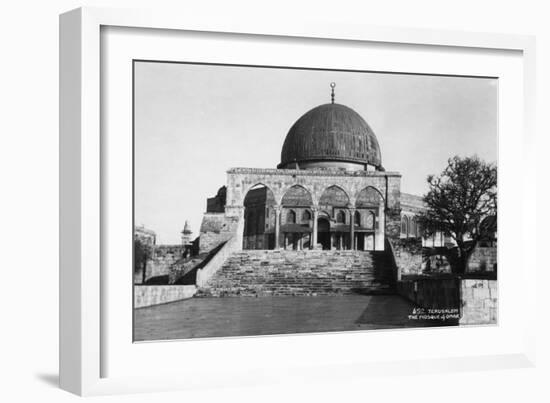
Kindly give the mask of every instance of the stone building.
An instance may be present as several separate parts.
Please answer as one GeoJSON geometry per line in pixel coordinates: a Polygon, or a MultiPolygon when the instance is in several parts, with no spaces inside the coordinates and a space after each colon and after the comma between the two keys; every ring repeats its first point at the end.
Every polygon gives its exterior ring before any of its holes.
{"type": "MultiPolygon", "coordinates": [[[[219,190],[217,195],[207,200],[207,209],[201,228],[201,250],[208,250],[235,235],[240,238],[243,249],[270,249],[303,250],[310,249],[384,251],[387,237],[400,238],[402,217],[400,184],[401,173],[384,170],[379,144],[374,132],[365,120],[355,111],[347,106],[335,103],[333,87],[332,102],[315,107],[298,119],[290,128],[281,150],[281,161],[276,168],[232,168],[227,171],[227,184],[219,190]]],[[[412,208],[407,216],[415,212],[412,208]]]]}
{"type": "MultiPolygon", "coordinates": [[[[167,246],[159,258],[152,260],[151,266],[162,270],[151,270],[151,275],[164,278],[172,284],[196,284],[199,294],[217,296],[310,295],[353,293],[394,293],[402,275],[421,274],[426,267],[425,250],[431,249],[429,270],[445,271],[446,267],[435,253],[441,253],[441,248],[453,247],[452,242],[440,234],[424,240],[416,217],[426,208],[421,197],[401,192],[401,173],[383,168],[381,150],[374,131],[358,113],[349,107],[334,102],[334,84],[330,102],[316,107],[305,113],[290,127],[282,147],[280,163],[274,168],[232,168],[228,170],[226,182],[213,197],[208,198],[198,237],[192,241],[188,222],[182,232],[182,245],[167,246]]],[[[483,249],[475,259],[476,267],[496,270],[496,253],[483,249]]],[[[486,243],[497,242],[492,236],[486,243]]]]}
{"type": "Polygon", "coordinates": [[[311,295],[358,292],[368,293],[393,292],[402,274],[418,274],[423,268],[423,249],[435,249],[449,245],[449,239],[438,233],[429,239],[422,239],[416,216],[425,208],[421,197],[401,192],[401,173],[383,168],[381,150],[374,131],[358,113],[349,107],[334,102],[334,83],[330,102],[316,107],[305,113],[290,127],[282,147],[280,163],[274,168],[232,168],[227,171],[227,180],[214,197],[208,199],[200,230],[198,254],[205,258],[190,274],[203,293],[216,296],[247,295],[311,295]]]}
{"type": "Polygon", "coordinates": [[[425,208],[425,207],[422,197],[401,192],[401,222],[400,239],[416,238],[422,238],[422,247],[428,247],[433,248],[449,246],[456,246],[451,237],[447,236],[440,232],[438,232],[429,237],[421,237],[421,233],[422,233],[420,225],[417,221],[417,217],[425,208]]]}

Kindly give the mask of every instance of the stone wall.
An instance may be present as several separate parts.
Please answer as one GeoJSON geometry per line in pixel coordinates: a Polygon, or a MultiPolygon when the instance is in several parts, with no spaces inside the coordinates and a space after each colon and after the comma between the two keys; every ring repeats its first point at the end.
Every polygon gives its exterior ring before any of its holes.
{"type": "Polygon", "coordinates": [[[226,193],[227,189],[226,186],[222,186],[214,197],[211,198],[207,198],[207,206],[206,211],[216,213],[223,213],[225,208],[226,200],[226,193]]]}
{"type": "Polygon", "coordinates": [[[461,284],[462,314],[459,324],[464,325],[496,324],[498,319],[498,287],[497,280],[475,279],[462,279],[461,284]]]}
{"type": "Polygon", "coordinates": [[[207,282],[202,283],[201,294],[219,296],[295,295],[310,295],[359,293],[381,293],[394,292],[394,275],[390,254],[383,252],[337,251],[309,250],[305,251],[267,250],[244,250],[233,253],[207,282]]]}
{"type": "Polygon", "coordinates": [[[230,239],[239,232],[238,228],[239,218],[238,216],[234,217],[229,217],[222,213],[205,213],[201,224],[200,233],[200,253],[208,252],[224,242],[230,239]]]}
{"type": "Polygon", "coordinates": [[[468,271],[471,272],[479,271],[486,272],[495,272],[497,268],[497,247],[481,247],[477,246],[471,256],[469,260],[468,267],[468,271]]]}
{"type": "Polygon", "coordinates": [[[401,197],[400,204],[401,202],[401,207],[404,211],[409,212],[415,214],[425,211],[426,207],[422,196],[415,195],[401,192],[401,197]]]}
{"type": "MultiPolygon", "coordinates": [[[[156,245],[154,249],[151,259],[147,261],[146,268],[146,281],[153,277],[169,275],[171,266],[179,260],[183,255],[185,248],[183,245],[156,245]]],[[[142,270],[134,273],[134,284],[141,284],[142,280],[142,270]]]]}
{"type": "Polygon", "coordinates": [[[401,226],[401,210],[398,206],[393,208],[386,208],[385,215],[385,232],[386,238],[393,240],[397,240],[400,238],[401,226]]]}
{"type": "Polygon", "coordinates": [[[398,269],[398,280],[403,275],[420,274],[421,272],[423,256],[422,255],[422,247],[421,240],[416,238],[400,239],[394,239],[396,238],[390,240],[394,255],[395,262],[398,269]]]}
{"type": "Polygon", "coordinates": [[[185,249],[184,245],[160,245],[155,248],[154,256],[152,260],[148,262],[147,271],[149,277],[153,277],[161,275],[165,275],[169,273],[170,267],[182,257],[185,249]]]}
{"type": "Polygon", "coordinates": [[[136,285],[134,288],[134,308],[139,308],[161,304],[191,298],[196,292],[197,288],[193,285],[136,285]]]}
{"type": "MultiPolygon", "coordinates": [[[[421,239],[416,238],[391,239],[391,242],[396,262],[399,269],[399,275],[410,275],[452,273],[451,265],[447,256],[442,254],[438,254],[436,249],[423,248],[421,239]]],[[[497,264],[497,252],[496,247],[476,247],[470,258],[467,272],[496,272],[497,264]]]]}

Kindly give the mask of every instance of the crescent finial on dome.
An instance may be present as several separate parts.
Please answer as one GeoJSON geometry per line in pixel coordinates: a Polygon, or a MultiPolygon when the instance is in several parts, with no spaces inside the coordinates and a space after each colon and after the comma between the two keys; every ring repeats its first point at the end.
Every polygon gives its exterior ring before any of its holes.
{"type": "Polygon", "coordinates": [[[336,84],[335,82],[331,82],[330,86],[331,88],[331,103],[334,104],[335,94],[334,87],[335,89],[336,84]]]}

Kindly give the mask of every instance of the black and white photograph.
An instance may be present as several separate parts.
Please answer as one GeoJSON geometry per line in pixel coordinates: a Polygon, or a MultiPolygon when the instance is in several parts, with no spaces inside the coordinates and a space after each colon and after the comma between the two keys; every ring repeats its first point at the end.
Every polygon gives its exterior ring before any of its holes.
{"type": "Polygon", "coordinates": [[[142,341],[408,328],[498,324],[497,247],[497,204],[498,78],[472,77],[209,64],[137,60],[133,61],[134,216],[133,240],[134,341],[142,341]]]}
{"type": "Polygon", "coordinates": [[[215,403],[328,403],[371,400],[406,403],[549,402],[550,347],[548,255],[550,216],[545,210],[550,196],[548,155],[550,148],[550,29],[546,2],[400,0],[378,1],[280,0],[272,3],[247,0],[27,1],[3,3],[2,124],[2,299],[2,402],[71,403],[89,397],[94,402],[215,403]]]}

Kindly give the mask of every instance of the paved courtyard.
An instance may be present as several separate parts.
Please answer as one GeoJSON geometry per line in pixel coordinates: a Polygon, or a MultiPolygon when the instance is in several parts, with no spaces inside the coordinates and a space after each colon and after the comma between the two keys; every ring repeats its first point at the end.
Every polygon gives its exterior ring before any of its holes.
{"type": "Polygon", "coordinates": [[[371,296],[359,295],[340,296],[292,297],[265,297],[195,298],[136,310],[134,319],[135,331],[134,335],[135,341],[214,337],[263,335],[352,330],[381,329],[456,325],[455,322],[409,320],[408,316],[415,306],[398,295],[371,296]]]}

